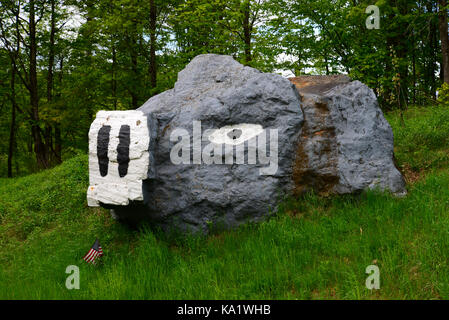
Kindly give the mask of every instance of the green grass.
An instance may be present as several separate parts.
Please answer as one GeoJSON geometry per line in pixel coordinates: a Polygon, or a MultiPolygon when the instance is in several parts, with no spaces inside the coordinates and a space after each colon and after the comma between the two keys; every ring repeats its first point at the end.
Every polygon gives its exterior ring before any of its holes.
{"type": "Polygon", "coordinates": [[[0,179],[0,299],[368,299],[449,299],[449,171],[448,166],[449,110],[438,108],[419,109],[414,107],[405,114],[405,126],[401,126],[397,114],[391,113],[388,118],[394,129],[398,164],[412,179],[407,198],[397,199],[387,194],[368,192],[361,195],[324,198],[312,194],[283,202],[277,216],[257,225],[249,224],[232,231],[221,232],[208,236],[169,236],[144,229],[134,231],[112,220],[106,210],[88,208],[84,197],[88,184],[86,156],[78,156],[51,170],[12,180],[0,179]],[[100,265],[94,268],[80,260],[96,237],[100,238],[105,254],[100,265]],[[365,289],[365,267],[376,263],[380,269],[380,290],[365,289]],[[80,266],[81,290],[66,290],[67,265],[80,266]]]}
{"type": "Polygon", "coordinates": [[[449,107],[437,107],[417,108],[415,107],[408,110],[404,115],[405,126],[402,126],[398,112],[394,112],[387,115],[387,118],[393,128],[395,139],[395,155],[401,166],[412,170],[421,172],[436,169],[449,169],[449,107]]]}

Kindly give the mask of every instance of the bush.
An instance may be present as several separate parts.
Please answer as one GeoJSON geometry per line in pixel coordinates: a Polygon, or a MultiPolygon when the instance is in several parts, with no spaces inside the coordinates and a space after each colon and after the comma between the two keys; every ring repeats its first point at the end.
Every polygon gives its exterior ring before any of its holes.
{"type": "Polygon", "coordinates": [[[438,90],[438,101],[439,105],[447,107],[449,107],[449,84],[445,83],[443,83],[442,88],[441,86],[438,90]]]}

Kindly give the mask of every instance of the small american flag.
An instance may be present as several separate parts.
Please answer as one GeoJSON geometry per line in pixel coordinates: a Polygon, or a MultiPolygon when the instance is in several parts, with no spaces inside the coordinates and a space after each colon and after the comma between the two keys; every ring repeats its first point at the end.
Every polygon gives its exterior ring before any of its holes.
{"type": "Polygon", "coordinates": [[[103,256],[103,251],[98,239],[97,238],[95,242],[89,251],[83,258],[87,263],[90,263],[95,264],[95,260],[99,257],[103,256]]]}

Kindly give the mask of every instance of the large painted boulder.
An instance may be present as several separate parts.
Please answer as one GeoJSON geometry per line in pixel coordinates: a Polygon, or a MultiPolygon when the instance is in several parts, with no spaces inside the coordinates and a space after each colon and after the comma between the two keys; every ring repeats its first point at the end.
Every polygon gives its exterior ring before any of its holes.
{"type": "Polygon", "coordinates": [[[230,227],[249,221],[258,221],[275,212],[279,201],[287,194],[300,194],[312,189],[324,194],[349,193],[376,188],[400,195],[405,193],[405,182],[393,163],[393,137],[391,128],[383,116],[373,91],[358,81],[351,82],[347,77],[314,77],[287,79],[244,66],[227,56],[207,54],[195,57],[180,74],[174,88],[151,98],[136,111],[100,111],[89,132],[89,164],[90,184],[87,195],[89,205],[110,208],[116,218],[130,223],[146,220],[165,229],[173,228],[182,231],[207,231],[210,225],[230,227]]]}

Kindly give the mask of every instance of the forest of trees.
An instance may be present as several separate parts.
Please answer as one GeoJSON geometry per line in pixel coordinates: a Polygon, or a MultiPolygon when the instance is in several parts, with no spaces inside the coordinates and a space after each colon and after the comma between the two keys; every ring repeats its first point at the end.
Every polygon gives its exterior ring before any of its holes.
{"type": "Polygon", "coordinates": [[[357,0],[92,0],[0,0],[0,177],[18,176],[53,166],[79,152],[87,153],[87,132],[98,110],[124,110],[137,108],[152,96],[172,87],[180,70],[196,55],[204,53],[230,54],[242,63],[267,72],[289,71],[293,75],[345,73],[371,87],[377,95],[383,110],[404,109],[411,105],[434,105],[444,82],[449,83],[449,44],[446,0],[381,0],[375,1],[357,0]],[[367,29],[365,8],[373,4],[380,8],[380,29],[367,29]]]}

